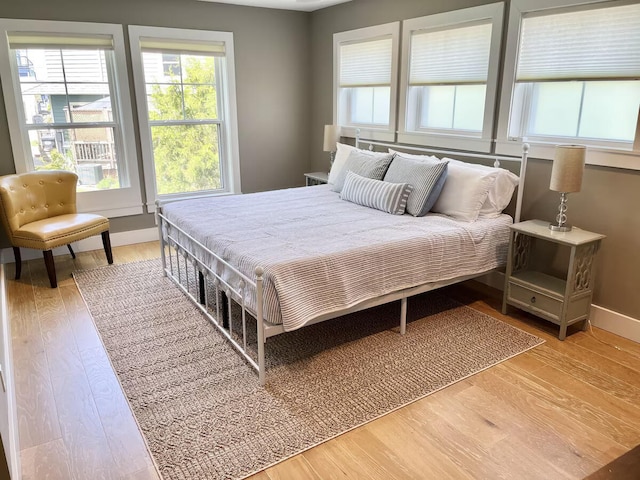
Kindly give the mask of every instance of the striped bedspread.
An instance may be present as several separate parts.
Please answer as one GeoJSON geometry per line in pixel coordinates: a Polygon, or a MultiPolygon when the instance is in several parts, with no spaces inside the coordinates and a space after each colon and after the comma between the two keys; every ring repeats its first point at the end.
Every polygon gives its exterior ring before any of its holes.
{"type": "MultiPolygon", "coordinates": [[[[325,185],[232,196],[204,198],[172,202],[163,207],[165,216],[251,279],[257,266],[265,268],[264,305],[265,317],[269,322],[282,325],[285,330],[295,330],[316,317],[341,310],[381,295],[430,282],[440,281],[487,271],[506,263],[510,216],[504,215],[471,223],[456,221],[443,215],[433,214],[418,218],[407,215],[393,215],[344,201],[325,185]]],[[[233,282],[237,281],[208,255],[191,246],[192,250],[215,271],[233,282]]],[[[255,311],[255,292],[249,292],[248,306],[255,311]]]]}

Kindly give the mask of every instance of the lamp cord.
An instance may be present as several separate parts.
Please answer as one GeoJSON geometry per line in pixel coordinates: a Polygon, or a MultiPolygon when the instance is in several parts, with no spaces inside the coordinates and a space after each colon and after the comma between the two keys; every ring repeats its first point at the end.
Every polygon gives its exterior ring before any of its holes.
{"type": "Polygon", "coordinates": [[[594,339],[601,343],[609,346],[614,348],[619,351],[627,353],[637,358],[640,358],[640,354],[638,354],[628,349],[619,346],[601,339],[597,336],[593,330],[592,322],[588,319],[587,319],[589,330],[589,332],[594,339]]]}

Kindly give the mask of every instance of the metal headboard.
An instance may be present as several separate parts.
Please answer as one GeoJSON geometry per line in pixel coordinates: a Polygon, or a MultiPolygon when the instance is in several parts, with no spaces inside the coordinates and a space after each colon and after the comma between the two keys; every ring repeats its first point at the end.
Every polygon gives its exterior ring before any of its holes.
{"type": "Polygon", "coordinates": [[[356,130],[355,144],[356,148],[363,148],[362,145],[368,145],[369,150],[373,150],[374,146],[393,148],[429,153],[438,156],[443,156],[447,155],[467,158],[471,158],[492,160],[495,168],[500,167],[500,161],[513,161],[520,162],[519,177],[519,182],[517,190],[515,215],[514,216],[514,223],[520,222],[523,196],[529,148],[529,143],[523,143],[522,148],[522,155],[519,157],[462,151],[437,149],[412,145],[377,141],[360,138],[360,130],[356,130]]]}

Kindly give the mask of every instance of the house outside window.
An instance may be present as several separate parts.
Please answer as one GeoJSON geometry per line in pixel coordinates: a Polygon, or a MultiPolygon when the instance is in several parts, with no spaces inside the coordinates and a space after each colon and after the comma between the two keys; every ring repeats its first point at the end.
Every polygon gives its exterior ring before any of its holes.
{"type": "Polygon", "coordinates": [[[340,126],[342,136],[355,136],[355,130],[360,129],[363,135],[370,139],[395,140],[396,117],[395,119],[397,88],[397,70],[398,60],[397,55],[399,36],[399,22],[334,34],[334,123],[340,126]]]}
{"type": "Polygon", "coordinates": [[[102,212],[110,216],[127,215],[142,212],[135,148],[132,136],[131,106],[126,90],[118,87],[126,84],[122,30],[116,26],[100,24],[80,24],[72,22],[45,22],[14,20],[5,20],[0,24],[5,33],[1,41],[0,66],[15,163],[17,172],[58,169],[73,171],[79,176],[78,203],[81,210],[102,212]]]}
{"type": "Polygon", "coordinates": [[[142,142],[147,191],[147,206],[153,211],[155,199],[239,192],[239,177],[233,58],[233,38],[231,33],[198,31],[149,27],[129,26],[142,142]]]}

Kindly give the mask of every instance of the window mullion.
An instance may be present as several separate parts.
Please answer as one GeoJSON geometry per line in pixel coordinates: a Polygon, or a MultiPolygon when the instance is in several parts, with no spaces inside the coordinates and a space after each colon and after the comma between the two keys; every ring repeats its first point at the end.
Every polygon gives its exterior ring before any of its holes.
{"type": "Polygon", "coordinates": [[[451,123],[451,127],[449,127],[453,130],[454,129],[455,121],[456,103],[457,99],[458,85],[454,85],[453,102],[452,106],[451,123]]]}
{"type": "Polygon", "coordinates": [[[25,130],[39,130],[48,128],[51,129],[75,129],[98,128],[118,128],[119,123],[115,122],[103,122],[97,123],[84,122],[80,123],[62,123],[40,124],[25,124],[24,127],[25,130]]]}
{"type": "Polygon", "coordinates": [[[72,123],[72,119],[71,108],[69,101],[69,95],[66,75],[66,71],[65,66],[64,57],[62,53],[62,49],[58,50],[60,57],[61,65],[63,78],[63,82],[65,89],[66,102],[68,111],[69,119],[69,123],[72,123]]]}
{"type": "Polygon", "coordinates": [[[576,129],[575,137],[578,138],[580,135],[580,130],[582,119],[582,115],[584,104],[586,84],[586,82],[580,82],[582,83],[581,87],[581,95],[579,105],[578,115],[576,129]]]}
{"type": "Polygon", "coordinates": [[[179,55],[180,80],[181,95],[182,111],[182,115],[183,119],[187,119],[186,113],[186,109],[184,91],[184,86],[183,67],[182,62],[183,64],[182,55],[179,55]]]}

